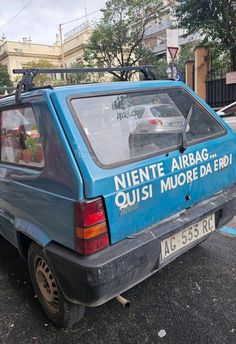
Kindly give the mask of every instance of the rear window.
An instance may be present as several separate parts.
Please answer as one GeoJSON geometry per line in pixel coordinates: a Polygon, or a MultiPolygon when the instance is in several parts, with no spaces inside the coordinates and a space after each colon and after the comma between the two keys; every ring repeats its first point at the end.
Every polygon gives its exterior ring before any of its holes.
{"type": "Polygon", "coordinates": [[[202,140],[206,140],[224,134],[225,130],[221,124],[200,105],[189,93],[182,89],[163,89],[161,90],[143,92],[72,99],[71,103],[77,119],[96,158],[103,165],[112,165],[135,159],[145,158],[146,156],[160,153],[164,150],[171,150],[180,145],[185,119],[192,107],[192,116],[187,131],[187,139],[189,144],[202,140]]]}

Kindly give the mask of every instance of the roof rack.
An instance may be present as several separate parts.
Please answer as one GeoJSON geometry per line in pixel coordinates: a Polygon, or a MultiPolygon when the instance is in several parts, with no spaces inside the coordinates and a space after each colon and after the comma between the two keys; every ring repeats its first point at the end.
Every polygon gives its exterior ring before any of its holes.
{"type": "Polygon", "coordinates": [[[16,87],[12,86],[0,86],[0,91],[11,91],[16,90],[16,87]]]}
{"type": "MultiPolygon", "coordinates": [[[[146,65],[144,66],[121,67],[101,68],[68,68],[64,69],[59,68],[41,69],[31,68],[33,69],[13,69],[13,74],[23,74],[22,78],[17,84],[15,96],[16,98],[16,103],[21,103],[21,93],[29,91],[34,89],[34,85],[33,80],[37,74],[56,74],[79,73],[83,73],[116,72],[124,72],[135,71],[143,73],[144,79],[142,80],[155,80],[155,76],[152,70],[155,67],[150,65],[146,65]]],[[[46,87],[52,87],[51,85],[46,87]]],[[[46,88],[44,86],[41,88],[46,88]]],[[[40,87],[37,87],[38,90],[40,87]]]]}

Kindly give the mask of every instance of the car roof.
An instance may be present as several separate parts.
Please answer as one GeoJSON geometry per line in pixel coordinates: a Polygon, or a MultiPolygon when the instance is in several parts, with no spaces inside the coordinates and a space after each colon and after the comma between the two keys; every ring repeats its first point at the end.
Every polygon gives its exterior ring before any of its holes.
{"type": "Polygon", "coordinates": [[[128,92],[132,92],[144,91],[150,89],[162,88],[181,87],[186,87],[185,83],[179,82],[154,80],[155,81],[142,81],[122,82],[102,83],[86,84],[84,85],[66,86],[56,88],[52,91],[60,96],[69,97],[73,98],[74,97],[89,97],[93,96],[104,95],[128,92]]]}

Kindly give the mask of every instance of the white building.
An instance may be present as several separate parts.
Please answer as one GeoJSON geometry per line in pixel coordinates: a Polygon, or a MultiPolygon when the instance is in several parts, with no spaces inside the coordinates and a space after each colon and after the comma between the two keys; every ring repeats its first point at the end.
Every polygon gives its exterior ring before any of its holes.
{"type": "Polygon", "coordinates": [[[178,47],[179,49],[183,46],[189,42],[196,41],[202,37],[198,34],[186,36],[186,30],[178,28],[178,24],[175,17],[173,7],[175,0],[164,0],[164,6],[159,13],[159,19],[153,19],[145,33],[144,41],[146,46],[153,50],[157,56],[162,56],[167,58],[167,62],[170,62],[171,57],[168,51],[168,47],[178,47]]]}

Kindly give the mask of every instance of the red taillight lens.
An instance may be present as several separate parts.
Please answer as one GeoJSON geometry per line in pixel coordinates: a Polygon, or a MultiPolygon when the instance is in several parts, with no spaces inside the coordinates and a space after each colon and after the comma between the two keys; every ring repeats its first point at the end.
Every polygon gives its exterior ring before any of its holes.
{"type": "Polygon", "coordinates": [[[77,251],[82,254],[85,255],[89,255],[93,253],[97,252],[105,248],[105,247],[109,246],[109,240],[108,235],[104,235],[104,236],[87,240],[77,239],[77,251]]]}
{"type": "Polygon", "coordinates": [[[159,119],[151,119],[153,120],[148,120],[148,123],[152,125],[163,125],[163,122],[159,119]]]}
{"type": "Polygon", "coordinates": [[[76,214],[77,226],[83,227],[87,227],[96,224],[100,222],[105,221],[105,216],[104,211],[103,204],[101,199],[96,199],[95,201],[89,202],[85,202],[77,203],[76,208],[76,214]]]}
{"type": "Polygon", "coordinates": [[[93,201],[86,202],[76,203],[76,248],[78,252],[84,255],[88,255],[96,252],[101,250],[109,245],[109,239],[108,234],[105,214],[102,199],[99,198],[93,201]]]}

